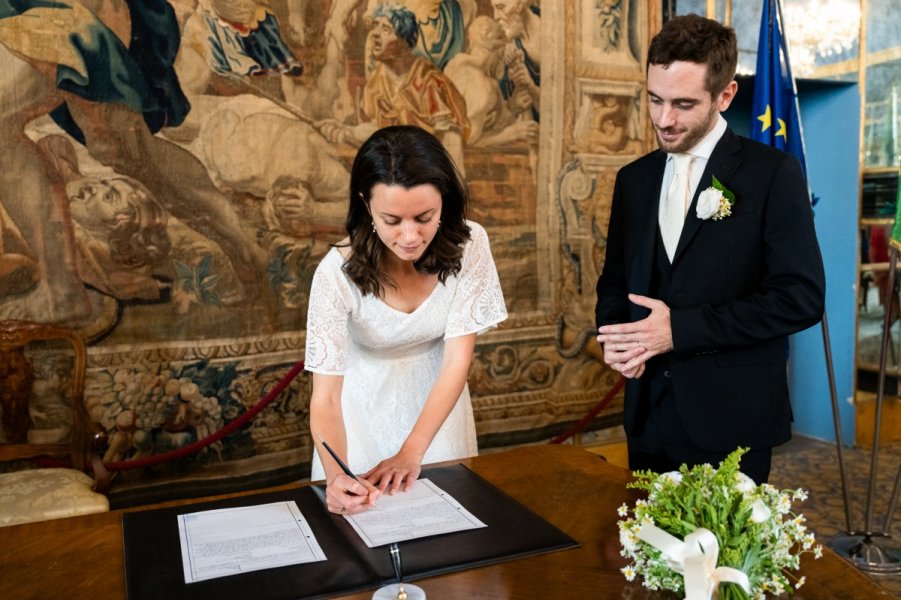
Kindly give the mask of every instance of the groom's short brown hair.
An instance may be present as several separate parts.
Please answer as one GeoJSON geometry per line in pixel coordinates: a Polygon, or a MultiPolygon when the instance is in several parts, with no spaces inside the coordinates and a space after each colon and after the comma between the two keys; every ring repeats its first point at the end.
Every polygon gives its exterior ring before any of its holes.
{"type": "Polygon", "coordinates": [[[707,65],[705,84],[707,91],[714,97],[734,79],[737,66],[737,42],[734,30],[715,21],[694,14],[672,17],[652,39],[648,51],[647,65],[669,65],[676,61],[684,61],[707,65]]]}

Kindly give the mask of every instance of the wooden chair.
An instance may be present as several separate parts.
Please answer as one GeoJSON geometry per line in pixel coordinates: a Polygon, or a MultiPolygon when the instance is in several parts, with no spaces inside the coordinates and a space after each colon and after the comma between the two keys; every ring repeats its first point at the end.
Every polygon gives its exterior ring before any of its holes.
{"type": "Polygon", "coordinates": [[[65,328],[23,321],[0,321],[0,410],[2,414],[2,429],[0,433],[0,470],[5,470],[0,475],[0,526],[106,511],[110,509],[107,496],[109,477],[100,460],[100,450],[106,443],[106,431],[100,423],[92,423],[84,403],[84,383],[86,363],[86,346],[77,334],[65,328]],[[35,366],[28,356],[62,356],[48,351],[43,346],[52,341],[67,341],[74,351],[73,369],[62,370],[53,362],[52,385],[35,377],[35,366]],[[52,405],[56,422],[63,421],[63,427],[42,429],[33,427],[33,414],[45,414],[33,405],[48,397],[56,402],[52,405]],[[66,405],[71,401],[71,425],[66,425],[66,405]],[[50,459],[67,466],[45,466],[50,459]]]}

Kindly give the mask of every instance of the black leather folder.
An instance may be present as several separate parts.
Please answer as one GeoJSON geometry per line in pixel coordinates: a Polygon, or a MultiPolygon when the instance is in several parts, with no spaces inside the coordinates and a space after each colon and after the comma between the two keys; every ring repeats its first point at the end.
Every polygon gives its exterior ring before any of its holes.
{"type": "MultiPolygon", "coordinates": [[[[251,495],[192,505],[123,514],[127,599],[132,600],[182,599],[203,600],[287,600],[299,598],[321,598],[375,588],[396,581],[387,546],[368,548],[344,518],[328,513],[323,502],[324,490],[321,486],[307,486],[296,490],[251,495]],[[215,509],[262,504],[294,500],[310,525],[326,557],[326,561],[261,570],[186,584],[184,579],[177,522],[177,515],[215,509]]],[[[488,527],[400,542],[404,581],[477,567],[537,554],[578,547],[578,542],[463,465],[425,468],[421,476],[429,479],[456,499],[488,527]]]]}

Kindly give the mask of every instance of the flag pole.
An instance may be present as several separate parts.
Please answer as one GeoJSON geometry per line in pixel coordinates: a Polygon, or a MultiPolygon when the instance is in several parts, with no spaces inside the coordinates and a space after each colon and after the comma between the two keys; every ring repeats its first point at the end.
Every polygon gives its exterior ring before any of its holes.
{"type": "MultiPolygon", "coordinates": [[[[875,478],[877,470],[882,407],[883,406],[892,316],[895,300],[895,285],[899,252],[897,244],[893,241],[890,245],[888,284],[889,292],[884,316],[875,412],[875,425],[865,522],[864,532],[851,532],[846,536],[837,536],[830,540],[830,546],[848,559],[861,570],[882,574],[901,572],[901,560],[893,551],[882,548],[873,538],[878,537],[889,537],[888,533],[871,531],[875,478]]],[[[891,521],[891,512],[886,521],[886,531],[891,521]]],[[[894,497],[890,505],[896,501],[894,497]]]]}
{"type": "MultiPolygon", "coordinates": [[[[806,143],[803,132],[803,124],[800,118],[800,108],[796,81],[793,73],[791,73],[790,79],[792,87],[793,98],[796,114],[799,116],[798,121],[798,126],[802,151],[806,162],[806,143]]],[[[782,50],[786,58],[786,62],[788,65],[789,49],[789,43],[782,11],[781,0],[770,0],[775,2],[777,10],[779,23],[781,27],[781,38],[782,50]]],[[[771,14],[772,19],[776,16],[771,14]]],[[[809,190],[810,197],[813,197],[809,190]]],[[[805,175],[806,173],[806,163],[805,166],[805,175]]]]}
{"type": "MultiPolygon", "coordinates": [[[[820,322],[821,326],[827,375],[829,387],[839,469],[842,489],[846,528],[847,533],[854,535],[851,524],[850,507],[851,502],[846,470],[846,464],[844,456],[840,409],[835,379],[834,368],[827,314],[825,308],[820,322]]],[[[775,3],[776,11],[770,11],[770,36],[772,36],[772,20],[778,17],[778,21],[781,26],[781,38],[782,50],[788,62],[789,54],[789,43],[782,11],[781,0],[769,0],[771,4],[775,3]]],[[[803,156],[806,158],[806,144],[803,132],[803,125],[800,118],[801,114],[796,81],[793,72],[790,78],[792,88],[793,100],[798,118],[798,125],[803,156]]],[[[808,196],[812,199],[808,177],[808,196]]]]}

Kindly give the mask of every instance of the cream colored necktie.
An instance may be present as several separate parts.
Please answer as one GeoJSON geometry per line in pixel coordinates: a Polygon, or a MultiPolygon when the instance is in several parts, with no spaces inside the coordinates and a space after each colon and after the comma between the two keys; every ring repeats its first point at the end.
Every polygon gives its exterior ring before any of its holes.
{"type": "Polygon", "coordinates": [[[673,154],[674,174],[665,198],[659,210],[659,224],[664,245],[668,258],[672,261],[681,233],[691,197],[690,169],[694,156],[687,154],[673,154]]]}

